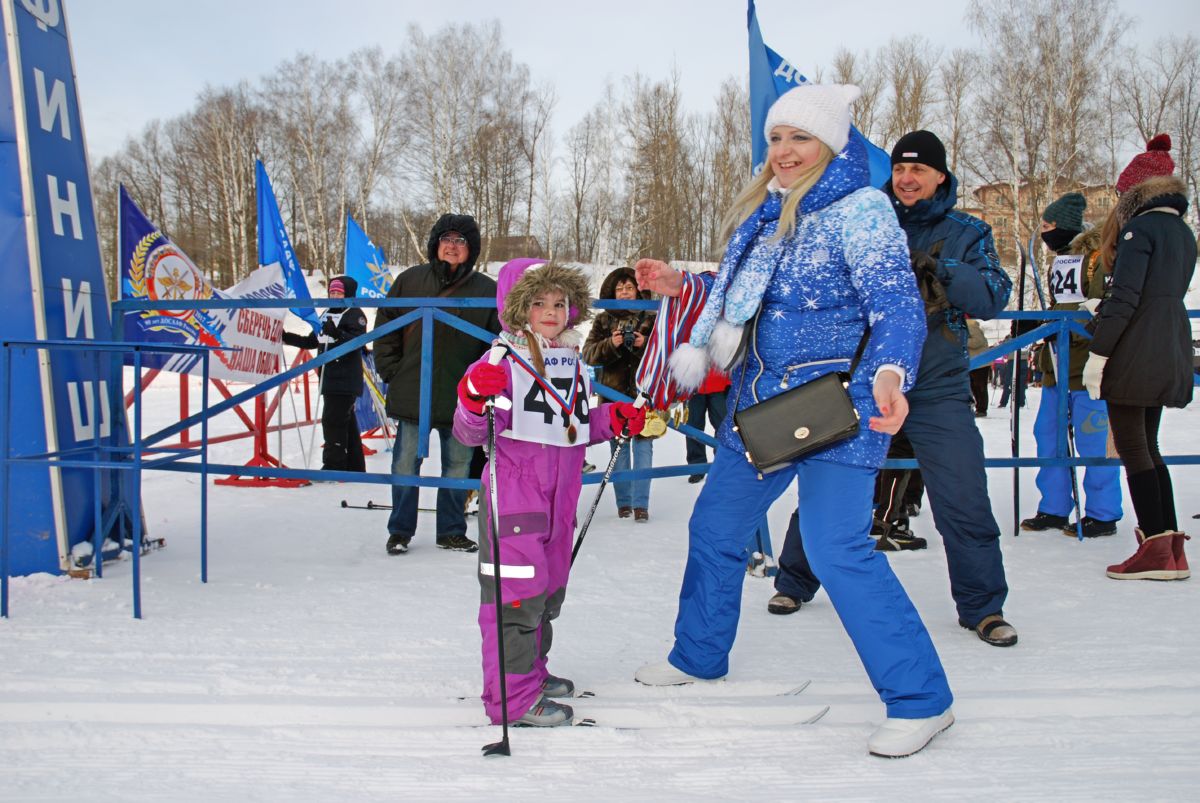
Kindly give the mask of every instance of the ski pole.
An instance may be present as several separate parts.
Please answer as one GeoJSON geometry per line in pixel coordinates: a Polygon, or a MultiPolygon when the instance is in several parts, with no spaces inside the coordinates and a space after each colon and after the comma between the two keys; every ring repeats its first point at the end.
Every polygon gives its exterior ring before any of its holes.
{"type": "Polygon", "coordinates": [[[392,510],[392,505],[376,503],[369,500],[365,505],[353,504],[343,499],[340,504],[341,508],[352,509],[377,510],[392,510]]]}
{"type": "MultiPolygon", "coordinates": [[[[599,503],[604,490],[607,485],[614,470],[617,461],[622,451],[629,441],[631,437],[628,432],[628,424],[626,423],[618,440],[617,447],[613,452],[598,489],[597,493],[585,520],[572,551],[571,563],[572,567],[599,503]]],[[[645,405],[646,399],[645,395],[639,395],[633,405],[638,408],[645,405]]]]}
{"type": "MultiPolygon", "coordinates": [[[[1024,375],[1024,364],[1021,359],[1022,351],[1019,347],[1011,356],[1012,373],[1010,382],[1011,386],[1010,397],[1010,437],[1011,457],[1016,458],[1019,453],[1019,428],[1021,403],[1023,396],[1022,380],[1024,375]]],[[[1013,513],[1014,537],[1020,536],[1020,497],[1019,468],[1014,462],[1013,471],[1013,513]]],[[[1018,312],[1024,311],[1025,291],[1025,277],[1028,264],[1026,254],[1018,240],[1016,245],[1020,258],[1020,271],[1018,285],[1018,312]]],[[[1014,331],[1018,337],[1021,329],[1019,322],[1014,322],[1014,331]]]]}
{"type": "MultiPolygon", "coordinates": [[[[496,447],[495,407],[498,403],[503,407],[511,405],[504,397],[491,396],[485,404],[488,434],[488,467],[489,485],[488,502],[489,508],[487,533],[492,546],[492,562],[494,585],[494,597],[497,641],[496,645],[501,704],[502,726],[502,739],[498,742],[487,744],[482,749],[483,756],[511,756],[508,731],[508,720],[505,653],[504,648],[502,585],[498,530],[498,511],[496,473],[496,447]]],[[[497,366],[503,358],[506,348],[500,344],[492,348],[487,362],[497,366]]]]}
{"type": "MultiPolygon", "coordinates": [[[[1074,461],[1076,454],[1074,446],[1073,420],[1070,395],[1069,376],[1065,377],[1060,375],[1058,357],[1056,349],[1047,344],[1050,352],[1052,366],[1056,379],[1056,386],[1061,392],[1065,387],[1068,456],[1074,461]]],[[[1076,534],[1079,541],[1083,540],[1080,496],[1078,482],[1077,468],[1073,462],[1069,466],[1075,515],[1076,534]]],[[[1064,338],[1059,338],[1057,345],[1065,340],[1068,347],[1068,369],[1069,367],[1069,335],[1064,338]]]]}

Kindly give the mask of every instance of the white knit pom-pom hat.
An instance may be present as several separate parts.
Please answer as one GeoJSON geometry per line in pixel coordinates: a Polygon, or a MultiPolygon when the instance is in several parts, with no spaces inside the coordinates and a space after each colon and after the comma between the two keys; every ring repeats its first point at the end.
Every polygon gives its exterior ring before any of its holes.
{"type": "Polygon", "coordinates": [[[769,109],[764,128],[764,135],[769,141],[771,129],[780,125],[790,126],[808,132],[826,144],[835,154],[840,152],[848,143],[850,124],[850,107],[861,95],[861,90],[858,86],[847,84],[804,84],[790,90],[779,97],[769,109]]]}

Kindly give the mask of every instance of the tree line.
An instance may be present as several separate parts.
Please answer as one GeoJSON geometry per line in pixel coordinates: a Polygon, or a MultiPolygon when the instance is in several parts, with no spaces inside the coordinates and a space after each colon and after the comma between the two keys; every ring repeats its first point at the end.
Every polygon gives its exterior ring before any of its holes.
{"type": "MultiPolygon", "coordinates": [[[[431,34],[412,24],[395,54],[369,47],[335,62],[299,54],[257,82],[205,89],[190,112],[171,120],[152,122],[115,154],[93,165],[93,185],[107,273],[116,275],[116,186],[123,182],[139,205],[221,288],[234,284],[256,266],[254,158],[264,160],[303,268],[340,273],[347,212],[353,215],[396,265],[424,262],[426,235],[433,220],[445,210],[474,214],[485,238],[485,252],[506,237],[533,237],[552,259],[623,265],[644,254],[679,260],[715,260],[723,243],[719,220],[749,173],[751,136],[745,76],[725,79],[705,111],[685,111],[678,74],[657,80],[637,73],[610,84],[592,108],[560,137],[554,132],[555,88],[537,82],[504,44],[501,25],[494,23],[449,25],[431,34]]],[[[1200,201],[1200,47],[1195,36],[1173,36],[1143,49],[1127,43],[1130,24],[1111,0],[1011,0],[1003,5],[970,0],[963,19],[985,47],[944,49],[915,34],[870,51],[841,50],[831,64],[809,73],[813,80],[856,83],[864,90],[854,109],[855,125],[885,150],[904,132],[927,127],[943,139],[963,194],[980,185],[1008,184],[1014,231],[996,231],[997,238],[1026,238],[1048,200],[1077,187],[1111,184],[1131,153],[1157,132],[1171,133],[1178,173],[1187,184],[1194,211],[1200,201]]]]}

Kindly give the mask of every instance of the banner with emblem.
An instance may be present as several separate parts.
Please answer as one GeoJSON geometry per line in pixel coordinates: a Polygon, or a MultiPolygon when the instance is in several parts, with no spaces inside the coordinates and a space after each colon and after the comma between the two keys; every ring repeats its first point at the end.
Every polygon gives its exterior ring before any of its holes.
{"type": "Polygon", "coordinates": [[[385,298],[392,283],[392,277],[385,265],[384,252],[372,242],[363,229],[347,213],[344,261],[344,275],[357,280],[359,297],[376,298],[385,298]]]}
{"type": "MultiPolygon", "coordinates": [[[[281,371],[281,339],[285,309],[170,310],[128,311],[124,323],[124,338],[129,341],[213,346],[219,348],[209,366],[212,378],[258,382],[281,371]]],[[[217,299],[276,299],[288,297],[288,289],[278,264],[253,271],[246,279],[226,291],[216,290],[189,257],[146,217],[122,185],[120,192],[119,245],[122,299],[182,301],[217,299]]],[[[141,361],[145,367],[182,373],[200,373],[200,358],[195,355],[146,354],[141,361]]]]}

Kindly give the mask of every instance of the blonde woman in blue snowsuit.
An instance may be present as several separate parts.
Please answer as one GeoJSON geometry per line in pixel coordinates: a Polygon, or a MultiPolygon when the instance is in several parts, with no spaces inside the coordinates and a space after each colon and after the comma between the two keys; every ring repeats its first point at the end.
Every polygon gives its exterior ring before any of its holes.
{"type": "Polygon", "coordinates": [[[951,692],[932,641],[910,599],[870,537],[874,478],[908,410],[904,394],[916,376],[926,328],[923,308],[910,267],[906,239],[883,192],[870,188],[865,146],[850,135],[849,106],[861,94],[856,86],[806,85],[788,91],[770,108],[764,132],[769,144],[767,164],[734,203],[725,223],[733,230],[717,275],[685,275],[654,259],[636,264],[640,286],[670,297],[704,292],[707,299],[686,343],[671,356],[671,375],[681,387],[696,387],[712,366],[731,366],[730,404],[739,410],[833,371],[847,369],[866,326],[870,337],[848,390],[862,421],[857,435],[800,459],[787,468],[761,476],[747,460],[729,415],[717,435],[720,445],[689,524],[689,549],[675,629],[675,644],[666,661],[641,667],[636,680],[649,685],[674,685],[724,677],[737,628],[746,555],[745,522],[761,520],[774,500],[797,479],[800,524],[810,559],[887,710],[887,720],[867,741],[871,754],[894,757],[914,754],[953,722],[951,692]],[[744,357],[735,363],[744,329],[752,329],[744,357]]]}

